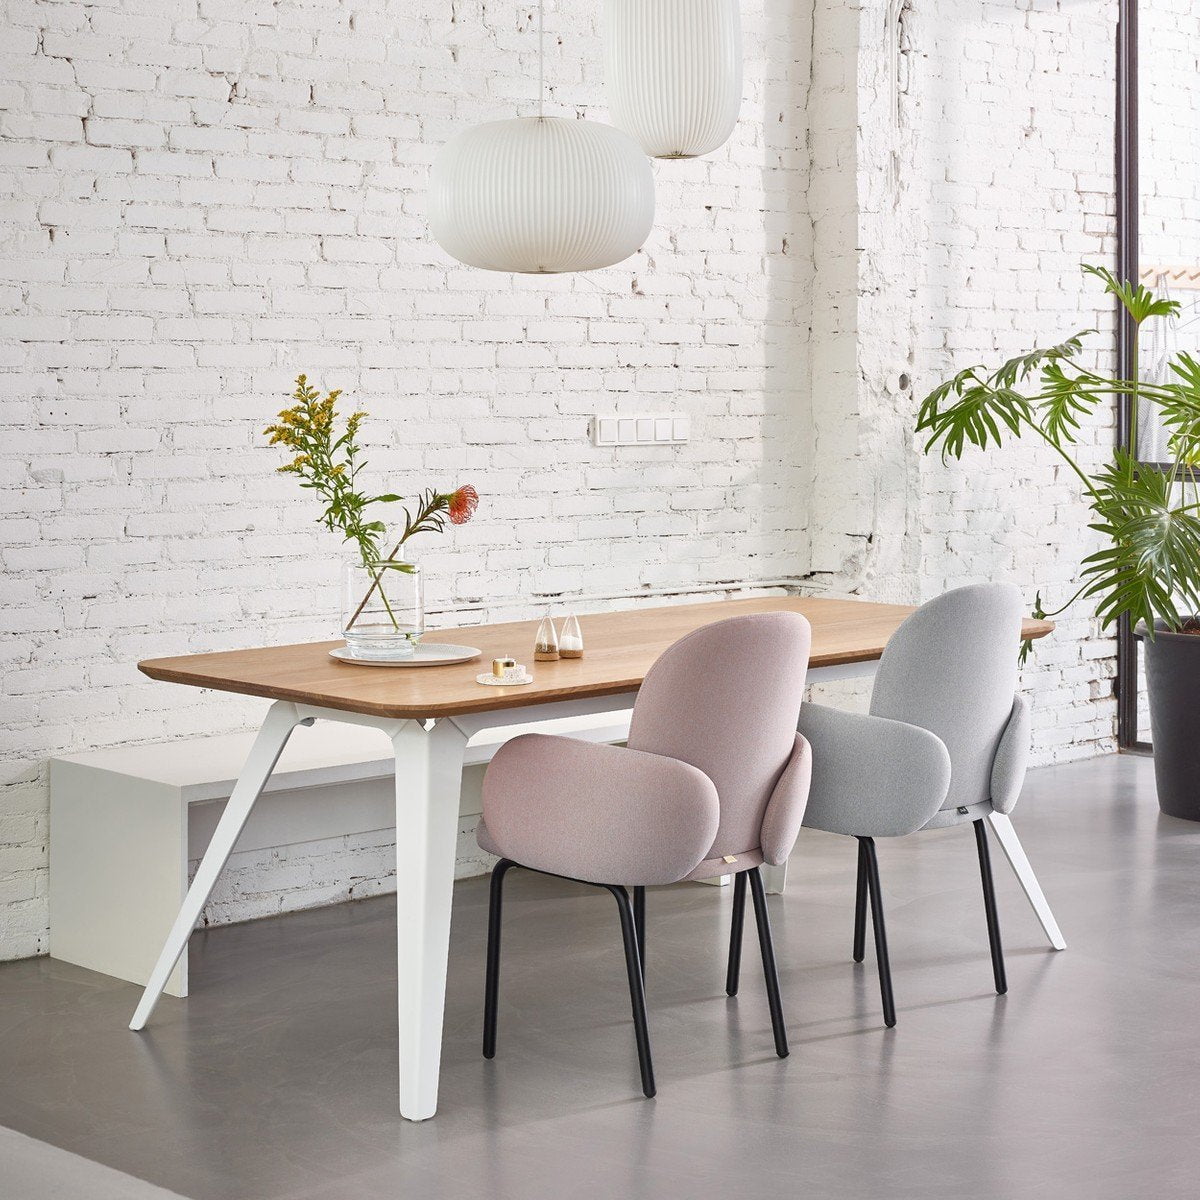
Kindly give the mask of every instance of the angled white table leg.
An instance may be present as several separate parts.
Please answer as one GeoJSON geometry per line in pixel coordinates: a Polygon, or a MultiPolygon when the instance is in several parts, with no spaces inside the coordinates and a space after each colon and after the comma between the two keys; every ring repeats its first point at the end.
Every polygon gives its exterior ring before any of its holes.
{"type": "Polygon", "coordinates": [[[451,720],[439,720],[427,728],[417,721],[407,721],[393,736],[396,766],[397,927],[399,1059],[399,1106],[402,1117],[416,1121],[428,1119],[436,1114],[462,769],[468,736],[451,720]]]}
{"type": "Polygon", "coordinates": [[[991,827],[1041,924],[1052,947],[1059,951],[1066,948],[1065,941],[1008,815],[995,812],[988,815],[991,827]]]}
{"type": "Polygon", "coordinates": [[[129,1027],[136,1032],[144,1028],[181,954],[185,952],[189,938],[217,879],[230,855],[247,818],[272,771],[292,731],[303,719],[292,703],[280,701],[272,705],[259,732],[157,961],[129,1027]]]}
{"type": "Polygon", "coordinates": [[[787,876],[787,862],[777,866],[763,863],[760,869],[760,873],[764,884],[766,894],[784,894],[787,876]]]}

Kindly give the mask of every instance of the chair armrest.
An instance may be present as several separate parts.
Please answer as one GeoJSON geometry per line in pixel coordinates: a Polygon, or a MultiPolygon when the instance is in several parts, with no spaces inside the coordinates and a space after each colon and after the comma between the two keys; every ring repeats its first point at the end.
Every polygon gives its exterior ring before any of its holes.
{"type": "Polygon", "coordinates": [[[525,866],[594,883],[638,885],[677,882],[699,865],[715,840],[720,815],[716,786],[700,769],[672,758],[618,746],[590,743],[568,737],[528,734],[512,739],[496,753],[486,772],[483,788],[483,818],[488,831],[504,855],[525,866]]]}
{"type": "Polygon", "coordinates": [[[949,753],[943,742],[929,730],[892,719],[843,711],[807,703],[802,707],[797,729],[811,743],[813,768],[804,826],[854,836],[900,836],[921,829],[939,809],[949,790],[951,767],[949,753]]]}
{"type": "Polygon", "coordinates": [[[808,741],[798,733],[795,738],[794,749],[768,801],[761,828],[761,847],[765,863],[773,865],[781,865],[786,862],[792,850],[801,827],[810,791],[812,771],[812,752],[808,741]]]}
{"type": "Polygon", "coordinates": [[[1031,711],[1029,701],[1018,693],[1014,698],[1012,712],[998,744],[992,767],[990,789],[993,808],[1000,813],[1008,813],[1014,808],[1020,795],[1028,763],[1031,731],[1031,711]]]}

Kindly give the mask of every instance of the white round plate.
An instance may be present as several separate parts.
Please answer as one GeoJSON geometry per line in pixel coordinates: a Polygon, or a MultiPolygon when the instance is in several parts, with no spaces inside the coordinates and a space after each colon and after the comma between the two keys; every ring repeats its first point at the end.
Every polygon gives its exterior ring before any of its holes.
{"type": "Polygon", "coordinates": [[[481,649],[468,646],[451,644],[419,642],[413,656],[394,659],[374,659],[355,657],[347,646],[337,647],[329,651],[330,656],[342,662],[358,666],[397,668],[402,667],[431,667],[466,662],[480,657],[481,649]]]}

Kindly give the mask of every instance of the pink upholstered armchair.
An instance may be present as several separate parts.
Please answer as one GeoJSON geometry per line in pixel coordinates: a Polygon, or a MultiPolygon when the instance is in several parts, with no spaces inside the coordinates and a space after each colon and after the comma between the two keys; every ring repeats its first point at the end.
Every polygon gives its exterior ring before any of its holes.
{"type": "Polygon", "coordinates": [[[711,624],[684,637],[665,652],[647,674],[636,701],[626,748],[593,744],[566,737],[531,735],[514,738],[496,754],[486,773],[478,842],[500,859],[492,874],[487,961],[484,1056],[495,1054],[502,894],[505,875],[513,865],[606,888],[618,901],[643,1087],[647,1097],[655,1092],[644,1000],[645,886],[736,874],[728,993],[738,990],[734,950],[740,951],[747,878],[753,897],[777,1053],[784,1058],[788,1051],[760,864],[783,864],[792,849],[804,815],[811,771],[809,745],[796,731],[810,648],[810,626],[799,614],[779,612],[741,616],[711,624]]]}

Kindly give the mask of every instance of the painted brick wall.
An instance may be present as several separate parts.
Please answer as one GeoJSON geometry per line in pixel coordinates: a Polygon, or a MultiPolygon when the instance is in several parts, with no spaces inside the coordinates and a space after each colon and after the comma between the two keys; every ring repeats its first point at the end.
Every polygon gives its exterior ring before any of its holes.
{"type": "MultiPolygon", "coordinates": [[[[0,320],[3,729],[0,740],[0,959],[45,950],[46,755],[247,726],[263,706],[143,682],[131,665],[146,655],[331,635],[339,547],[311,525],[311,512],[257,436],[301,368],[373,412],[372,462],[392,490],[471,479],[487,497],[476,522],[424,551],[432,609],[470,620],[532,614],[556,596],[586,596],[581,611],[660,593],[683,600],[735,582],[797,581],[817,589],[915,601],[955,583],[1000,575],[1055,593],[1070,584],[1086,512],[1056,466],[1031,446],[946,468],[920,457],[911,431],[916,397],[960,363],[993,359],[1092,322],[1097,297],[1083,288],[1076,264],[1112,256],[1112,0],[867,0],[771,8],[745,0],[747,98],[733,142],[709,161],[656,165],[660,214],[644,252],[620,268],[572,279],[511,279],[456,267],[427,239],[423,188],[431,153],[459,125],[531,109],[536,81],[534,13],[497,3],[208,3],[173,7],[150,0],[8,2],[0,58],[0,320]],[[682,449],[597,451],[584,438],[591,412],[669,409],[693,416],[693,442],[682,449]]],[[[237,858],[208,915],[216,921],[331,900],[388,888],[391,848],[386,835],[237,858]]],[[[1112,748],[1111,643],[1075,615],[1025,677],[1036,701],[1039,761],[1112,748]]],[[[595,7],[552,2],[547,11],[552,110],[604,117],[595,7]]],[[[1089,434],[1096,454],[1112,436],[1103,421],[1089,434]]]]}
{"type": "MultiPolygon", "coordinates": [[[[1113,261],[1113,44],[1116,4],[1105,0],[1075,4],[932,0],[868,0],[859,8],[858,175],[857,389],[813,400],[816,425],[842,414],[844,453],[817,464],[813,510],[851,513],[848,530],[823,542],[836,586],[868,595],[915,601],[967,582],[1004,577],[1019,583],[1031,604],[1039,587],[1048,601],[1074,592],[1076,563],[1089,545],[1087,511],[1070,476],[1046,449],[1022,443],[946,465],[921,455],[912,427],[919,398],[955,370],[974,363],[992,363],[1098,322],[1103,332],[1093,341],[1102,357],[1111,347],[1111,317],[1094,287],[1085,286],[1079,263],[1113,261]]],[[[1053,641],[1041,643],[1022,681],[1035,700],[1035,761],[1046,762],[1113,748],[1112,647],[1079,605],[1063,617],[1053,641]]],[[[1085,436],[1080,458],[1093,463],[1112,442],[1112,421],[1106,413],[1085,436]]]]}
{"type": "MultiPolygon", "coordinates": [[[[424,218],[424,182],[434,149],[463,124],[531,111],[537,89],[535,8],[476,0],[107,2],[6,0],[0,44],[0,515],[3,705],[0,751],[0,959],[46,950],[46,756],[94,747],[243,728],[264,706],[145,682],[132,665],[145,656],[333,635],[339,544],[315,529],[311,507],[258,436],[302,369],[371,412],[371,464],[389,491],[473,481],[486,498],[475,523],[424,549],[431,609],[470,621],[531,614],[562,593],[595,597],[580,608],[657,592],[693,596],[718,583],[796,578],[806,568],[807,294],[812,271],[806,143],[811,20],[804,5],[782,17],[747,0],[744,118],[728,147],[707,161],[656,165],[660,216],[643,251],[619,268],[572,278],[514,278],[457,267],[428,239],[424,218]],[[598,451],[585,440],[589,413],[670,409],[692,416],[693,441],[680,449],[598,451]]],[[[547,3],[549,112],[604,117],[597,18],[599,4],[547,3]]],[[[301,905],[344,895],[345,854],[385,862],[381,847],[335,846],[273,882],[271,861],[244,864],[246,895],[282,885],[301,905]]],[[[234,888],[213,916],[242,915],[234,888]]]]}

